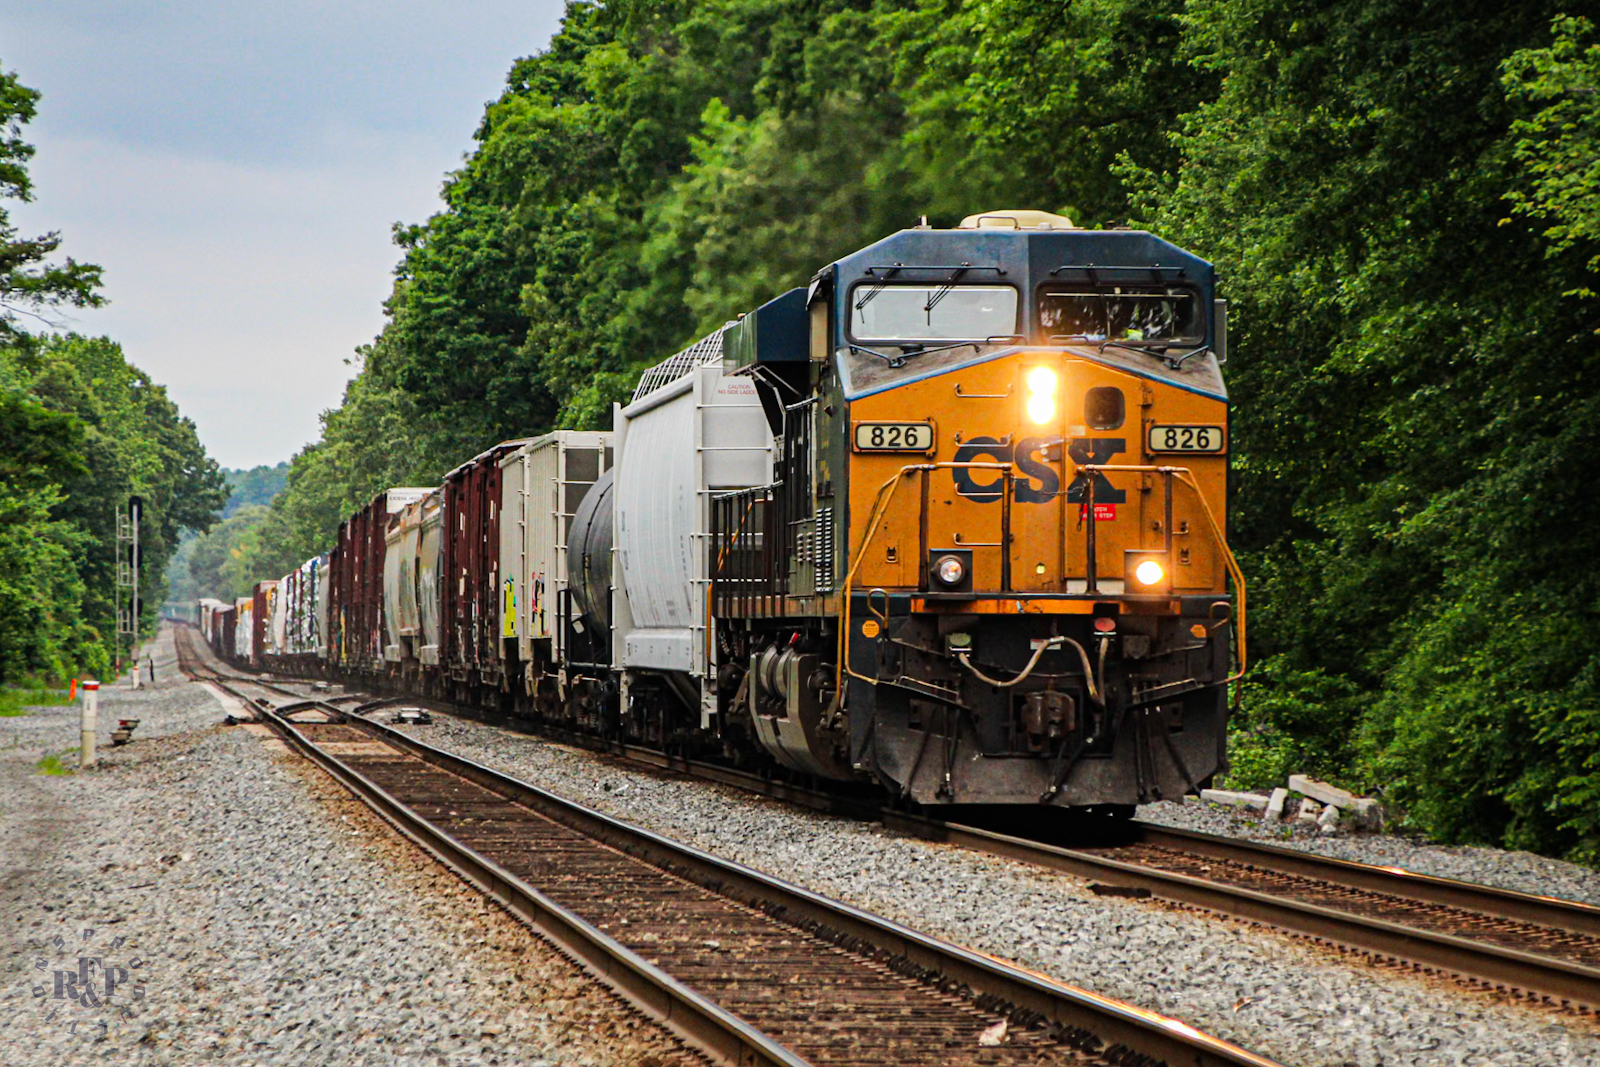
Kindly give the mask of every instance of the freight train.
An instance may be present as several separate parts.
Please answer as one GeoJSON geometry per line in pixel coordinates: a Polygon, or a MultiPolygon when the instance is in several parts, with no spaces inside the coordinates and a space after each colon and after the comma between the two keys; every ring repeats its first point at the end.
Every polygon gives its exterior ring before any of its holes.
{"type": "Polygon", "coordinates": [[[1229,435],[1225,312],[1210,264],[1145,231],[1079,229],[1057,214],[1008,210],[969,217],[956,229],[908,228],[828,265],[811,278],[647,370],[607,431],[566,430],[498,444],[451,471],[437,487],[387,489],[347,519],[330,551],[233,604],[203,602],[200,623],[219,655],[260,668],[335,678],[364,689],[441,697],[687,755],[826,780],[870,782],[916,805],[1047,805],[1118,810],[1201,787],[1226,766],[1227,687],[1245,667],[1245,584],[1226,542],[1229,435]]]}

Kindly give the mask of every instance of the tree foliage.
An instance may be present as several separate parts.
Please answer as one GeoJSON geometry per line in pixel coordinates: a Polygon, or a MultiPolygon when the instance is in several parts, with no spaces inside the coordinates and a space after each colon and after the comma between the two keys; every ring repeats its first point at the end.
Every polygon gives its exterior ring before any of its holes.
{"type": "MultiPolygon", "coordinates": [[[[1553,23],[1554,41],[1549,47],[1524,49],[1513,54],[1503,64],[1507,89],[1514,99],[1540,105],[1536,112],[1513,123],[1513,155],[1525,170],[1530,181],[1507,194],[1520,213],[1549,222],[1544,232],[1550,254],[1558,255],[1576,247],[1600,245],[1600,43],[1591,20],[1561,16],[1553,23]]],[[[1600,272],[1600,255],[1587,261],[1589,273],[1600,272]]],[[[1594,291],[1586,286],[1573,290],[1573,295],[1592,296],[1594,291]]]]}
{"type": "Polygon", "coordinates": [[[272,466],[261,465],[248,469],[224,469],[222,473],[229,490],[228,500],[221,513],[221,518],[226,519],[243,506],[253,504],[269,505],[283,489],[286,483],[289,469],[288,460],[272,466]]]}
{"type": "Polygon", "coordinates": [[[0,497],[23,507],[18,539],[29,543],[19,561],[48,552],[55,575],[30,565],[37,586],[33,607],[36,643],[3,641],[17,665],[60,673],[68,664],[101,671],[108,667],[116,630],[116,510],[137,494],[146,502],[141,527],[141,587],[145,625],[153,622],[165,597],[165,573],[182,529],[206,529],[226,499],[225,482],[198,440],[193,422],[181,416],[164,389],[128,362],[114,341],[70,335],[27,339],[21,346],[0,350],[0,379],[11,387],[10,404],[22,417],[6,421],[10,457],[4,467],[18,470],[0,497]]]}
{"type": "Polygon", "coordinates": [[[1183,161],[1173,173],[1124,167],[1151,224],[1217,261],[1236,303],[1234,390],[1239,461],[1235,521],[1263,605],[1254,628],[1268,667],[1244,721],[1256,739],[1275,732],[1328,771],[1383,790],[1422,826],[1456,840],[1497,840],[1600,857],[1600,811],[1592,802],[1600,735],[1594,728],[1598,582],[1592,572],[1563,563],[1600,514],[1581,474],[1600,441],[1594,308],[1568,294],[1585,288],[1594,245],[1575,231],[1542,232],[1506,214],[1506,202],[1547,205],[1547,171],[1531,148],[1518,93],[1507,94],[1504,70],[1529,70],[1548,45],[1554,12],[1540,5],[1348,2],[1290,11],[1225,0],[1190,9],[1187,42],[1195,63],[1227,74],[1220,91],[1173,130],[1183,161]]]}
{"type": "MultiPolygon", "coordinates": [[[[105,301],[98,291],[101,272],[98,266],[76,262],[69,257],[59,264],[48,261],[62,242],[58,232],[23,238],[11,223],[8,212],[0,204],[0,343],[15,342],[22,332],[18,316],[49,323],[48,310],[62,306],[81,308],[99,306],[105,301]]],[[[32,200],[32,183],[26,167],[35,149],[23,139],[22,127],[35,117],[40,93],[19,83],[16,75],[0,69],[0,201],[14,199],[26,202],[32,200]]]]}
{"type": "MultiPolygon", "coordinates": [[[[37,672],[59,677],[74,669],[101,673],[111,667],[116,640],[116,511],[134,494],[145,498],[141,528],[143,624],[153,623],[163,597],[164,575],[181,530],[207,528],[227,497],[222,477],[198,441],[193,422],[181,416],[164,389],[126,361],[120,347],[107,338],[32,335],[26,328],[30,319],[47,321],[49,308],[98,306],[100,268],[68,260],[56,265],[46,260],[59,247],[59,234],[21,239],[0,205],[0,684],[37,672]]],[[[21,129],[35,114],[39,94],[0,72],[0,200],[28,200],[32,188],[26,165],[33,152],[21,129]]]]}
{"type": "Polygon", "coordinates": [[[0,391],[0,680],[16,678],[32,670],[53,668],[66,661],[87,637],[81,615],[83,588],[70,563],[80,539],[71,525],[52,516],[52,508],[63,502],[59,486],[86,473],[81,459],[82,427],[75,418],[52,411],[17,391],[0,391]]]}

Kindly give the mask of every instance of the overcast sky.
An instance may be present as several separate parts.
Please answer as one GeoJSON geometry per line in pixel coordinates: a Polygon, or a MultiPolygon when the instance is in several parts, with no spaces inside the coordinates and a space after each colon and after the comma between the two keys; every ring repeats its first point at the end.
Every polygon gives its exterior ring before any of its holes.
{"type": "Polygon", "coordinates": [[[35,203],[8,206],[24,235],[61,230],[64,254],[104,266],[109,308],[71,314],[72,329],[118,340],[131,360],[168,388],[213,456],[230,468],[279,462],[318,435],[318,413],[337,404],[353,368],[344,361],[378,333],[398,254],[390,239],[393,222],[419,222],[438,209],[442,176],[459,166],[486,102],[496,97],[513,60],[546,48],[563,10],[559,0],[477,0],[468,4],[415,0],[162,0],[0,0],[0,65],[43,94],[39,116],[23,133],[34,146],[35,203]]]}

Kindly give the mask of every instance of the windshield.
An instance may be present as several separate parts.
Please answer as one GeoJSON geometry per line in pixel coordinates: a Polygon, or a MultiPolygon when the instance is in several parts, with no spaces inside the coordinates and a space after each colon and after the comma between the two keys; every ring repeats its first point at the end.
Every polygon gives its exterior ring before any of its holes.
{"type": "Polygon", "coordinates": [[[1039,295],[1039,329],[1047,339],[1134,343],[1202,344],[1204,325],[1195,292],[1181,287],[1087,285],[1047,290],[1039,295]]]}
{"type": "Polygon", "coordinates": [[[984,340],[990,337],[1008,337],[1016,333],[1018,291],[1007,286],[965,286],[934,283],[892,285],[858,284],[851,293],[851,333],[857,340],[886,342],[903,341],[931,342],[984,340]]]}

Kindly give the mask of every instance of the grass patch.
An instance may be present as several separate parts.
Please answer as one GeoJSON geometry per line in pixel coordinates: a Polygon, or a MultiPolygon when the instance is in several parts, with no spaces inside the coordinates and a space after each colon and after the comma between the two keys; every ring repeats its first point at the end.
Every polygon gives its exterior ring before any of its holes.
{"type": "Polygon", "coordinates": [[[0,716],[18,716],[27,714],[30,707],[62,706],[68,704],[67,691],[42,687],[24,687],[20,688],[0,688],[0,716]]]}
{"type": "Polygon", "coordinates": [[[60,756],[76,750],[68,749],[59,754],[43,756],[36,764],[39,773],[54,776],[61,776],[73,774],[75,769],[61,763],[60,756]]]}

